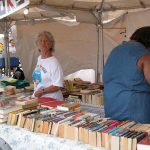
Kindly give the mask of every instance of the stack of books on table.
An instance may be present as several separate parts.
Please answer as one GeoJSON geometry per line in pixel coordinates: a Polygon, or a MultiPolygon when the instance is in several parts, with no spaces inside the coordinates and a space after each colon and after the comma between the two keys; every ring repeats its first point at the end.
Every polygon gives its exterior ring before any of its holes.
{"type": "Polygon", "coordinates": [[[82,105],[80,103],[68,102],[67,103],[57,106],[57,109],[61,111],[69,111],[77,109],[82,105]]]}
{"type": "Polygon", "coordinates": [[[99,89],[91,90],[93,89],[89,90],[91,89],[83,89],[85,90],[80,90],[80,92],[71,92],[69,95],[68,99],[73,99],[71,100],[75,99],[74,100],[78,99],[82,102],[86,104],[90,104],[100,106],[100,105],[104,105],[104,103],[103,92],[99,89]]]}
{"type": "Polygon", "coordinates": [[[6,96],[15,95],[16,93],[16,87],[14,86],[6,86],[4,89],[3,95],[6,96]]]}
{"type": "Polygon", "coordinates": [[[68,93],[73,92],[80,92],[81,90],[81,93],[85,93],[87,94],[93,92],[98,91],[103,89],[103,87],[101,83],[91,83],[87,81],[84,81],[79,78],[75,78],[74,80],[65,80],[65,83],[66,91],[68,91],[68,93]]]}
{"type": "Polygon", "coordinates": [[[89,112],[96,114],[97,114],[102,118],[106,117],[105,116],[104,110],[104,106],[103,105],[99,106],[89,104],[81,103],[81,107],[80,105],[82,111],[89,112]]]}
{"type": "Polygon", "coordinates": [[[55,108],[60,105],[64,104],[64,101],[55,99],[53,98],[42,97],[38,99],[38,104],[39,102],[40,107],[45,107],[51,109],[55,108]]]}
{"type": "Polygon", "coordinates": [[[17,125],[20,127],[25,128],[31,131],[41,133],[51,134],[60,137],[76,140],[82,141],[84,143],[99,147],[102,147],[108,150],[136,150],[137,146],[137,143],[141,141],[145,137],[149,134],[150,128],[150,124],[143,124],[137,123],[133,121],[123,121],[113,120],[106,118],[100,118],[99,115],[85,112],[79,109],[72,111],[62,111],[55,109],[50,110],[47,108],[38,108],[40,109],[28,110],[19,110],[9,113],[14,115],[9,115],[7,124],[17,125]]]}
{"type": "Polygon", "coordinates": [[[0,107],[0,123],[2,123],[7,122],[8,118],[8,114],[13,111],[21,109],[21,107],[17,105],[5,105],[7,106],[0,107]]]}
{"type": "Polygon", "coordinates": [[[31,96],[27,96],[23,95],[19,97],[18,97],[16,101],[17,106],[18,105],[21,105],[23,109],[33,109],[37,108],[38,104],[38,99],[36,98],[32,98],[31,96]]]}
{"type": "Polygon", "coordinates": [[[1,96],[0,99],[0,123],[8,122],[7,121],[9,111],[10,112],[14,110],[20,109],[20,106],[18,106],[15,104],[16,96],[8,96],[10,97],[5,96],[1,96]]]}
{"type": "Polygon", "coordinates": [[[66,102],[62,101],[52,98],[50,98],[42,97],[38,99],[39,104],[41,107],[45,107],[51,109],[56,108],[61,111],[67,111],[74,110],[80,107],[80,103],[70,102],[66,102]]]}

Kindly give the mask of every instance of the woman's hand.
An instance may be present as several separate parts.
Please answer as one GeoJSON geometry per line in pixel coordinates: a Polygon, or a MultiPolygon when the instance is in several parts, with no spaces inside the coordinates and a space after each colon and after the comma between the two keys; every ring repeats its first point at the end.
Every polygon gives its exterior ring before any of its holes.
{"type": "Polygon", "coordinates": [[[46,88],[41,88],[34,93],[34,96],[37,97],[41,97],[43,94],[56,92],[57,91],[61,89],[61,87],[50,85],[52,86],[50,86],[46,88]]]}
{"type": "Polygon", "coordinates": [[[44,90],[40,89],[34,93],[34,96],[39,98],[40,97],[43,95],[43,91],[44,90]]]}

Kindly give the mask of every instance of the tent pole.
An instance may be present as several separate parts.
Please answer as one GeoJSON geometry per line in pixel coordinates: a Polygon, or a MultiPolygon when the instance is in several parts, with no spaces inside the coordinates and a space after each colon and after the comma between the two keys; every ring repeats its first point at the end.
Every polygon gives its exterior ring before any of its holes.
{"type": "Polygon", "coordinates": [[[103,28],[103,24],[101,24],[100,33],[101,39],[100,37],[101,41],[100,39],[101,51],[101,56],[100,54],[101,58],[101,66],[100,69],[101,67],[100,74],[100,82],[103,83],[103,79],[102,79],[104,67],[104,39],[103,28]]]}
{"type": "Polygon", "coordinates": [[[106,0],[102,0],[102,1],[96,8],[92,13],[96,19],[97,21],[97,26],[96,24],[97,30],[97,38],[98,36],[97,40],[98,38],[97,42],[98,40],[97,47],[97,55],[96,60],[97,58],[96,63],[96,82],[102,82],[102,78],[104,63],[104,45],[103,41],[104,43],[103,38],[103,24],[102,17],[103,9],[104,1],[106,0]],[[100,64],[100,60],[101,58],[101,62],[100,64]],[[101,44],[101,48],[100,46],[101,44]],[[101,50],[101,54],[100,52],[101,50]],[[101,67],[100,65],[101,63],[101,67]]]}
{"type": "Polygon", "coordinates": [[[104,63],[104,47],[103,32],[103,21],[102,14],[103,16],[103,11],[104,1],[106,0],[102,0],[101,4],[98,11],[97,12],[98,21],[100,25],[100,43],[101,47],[98,47],[102,49],[101,50],[100,54],[101,64],[100,62],[99,60],[99,62],[101,65],[100,70],[99,80],[102,84],[103,82],[102,77],[103,73],[104,63]]]}
{"type": "Polygon", "coordinates": [[[98,38],[97,43],[97,56],[96,60],[97,58],[96,67],[96,82],[103,82],[102,78],[104,66],[104,44],[103,29],[103,24],[100,25],[99,23],[97,26],[97,38],[98,36],[97,40],[98,38]]]}
{"type": "Polygon", "coordinates": [[[99,67],[99,62],[100,56],[99,58],[100,50],[100,34],[99,33],[100,29],[100,25],[98,23],[97,25],[97,40],[98,38],[97,43],[97,50],[96,63],[96,82],[99,82],[99,78],[100,74],[99,70],[100,66],[99,67]]]}
{"type": "Polygon", "coordinates": [[[5,74],[6,76],[10,76],[10,61],[9,46],[9,29],[7,20],[5,20],[5,25],[4,29],[5,27],[4,34],[4,38],[5,48],[4,46],[5,54],[5,74]]]}

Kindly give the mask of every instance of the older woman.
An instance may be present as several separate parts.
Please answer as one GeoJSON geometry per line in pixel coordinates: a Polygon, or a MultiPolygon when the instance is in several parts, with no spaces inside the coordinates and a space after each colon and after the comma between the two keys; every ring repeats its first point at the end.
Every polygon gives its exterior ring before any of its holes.
{"type": "Polygon", "coordinates": [[[43,31],[38,35],[36,43],[39,49],[41,55],[38,57],[38,61],[35,69],[33,73],[34,85],[35,85],[34,94],[35,97],[49,97],[54,98],[59,100],[63,100],[63,97],[61,92],[60,90],[62,86],[63,88],[63,72],[61,67],[57,59],[53,55],[55,42],[53,37],[51,33],[46,31],[43,31]]]}

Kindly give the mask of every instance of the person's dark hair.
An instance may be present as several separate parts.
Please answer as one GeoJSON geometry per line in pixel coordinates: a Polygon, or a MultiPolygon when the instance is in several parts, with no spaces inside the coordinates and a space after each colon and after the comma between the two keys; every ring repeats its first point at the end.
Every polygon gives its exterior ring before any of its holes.
{"type": "Polygon", "coordinates": [[[13,76],[14,79],[23,80],[25,79],[25,76],[23,70],[19,69],[21,68],[19,67],[18,66],[13,76]]]}
{"type": "Polygon", "coordinates": [[[14,40],[12,39],[10,39],[9,42],[10,43],[14,40]]]}
{"type": "Polygon", "coordinates": [[[130,40],[134,40],[143,44],[146,48],[150,48],[150,26],[144,26],[146,27],[142,27],[138,29],[134,32],[130,38],[130,40]]]}

